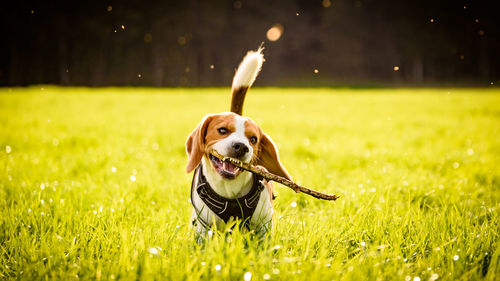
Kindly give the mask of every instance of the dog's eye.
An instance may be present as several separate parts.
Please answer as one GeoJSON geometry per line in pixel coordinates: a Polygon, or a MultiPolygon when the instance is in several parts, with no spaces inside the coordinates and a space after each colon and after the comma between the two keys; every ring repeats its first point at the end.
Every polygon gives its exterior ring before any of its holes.
{"type": "Polygon", "coordinates": [[[253,136],[250,138],[250,142],[253,144],[256,144],[257,142],[257,137],[253,136]]]}
{"type": "Polygon", "coordinates": [[[217,129],[219,133],[219,134],[224,135],[228,133],[228,129],[224,127],[220,127],[222,128],[217,129]]]}

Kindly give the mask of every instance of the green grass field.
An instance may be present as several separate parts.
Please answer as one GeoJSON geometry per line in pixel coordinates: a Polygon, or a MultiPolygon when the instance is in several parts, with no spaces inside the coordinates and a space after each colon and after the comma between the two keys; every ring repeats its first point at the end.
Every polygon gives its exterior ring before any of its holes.
{"type": "Polygon", "coordinates": [[[191,175],[185,173],[186,158],[184,143],[187,136],[205,114],[229,110],[229,89],[58,88],[46,86],[42,91],[41,87],[0,89],[0,279],[43,280],[311,280],[498,280],[500,275],[500,89],[383,89],[372,90],[332,89],[252,89],[247,98],[245,114],[255,120],[278,143],[282,161],[297,182],[317,190],[342,195],[338,202],[326,202],[295,193],[280,185],[276,185],[275,219],[271,237],[260,242],[251,239],[250,234],[234,231],[232,235],[219,233],[204,245],[197,245],[189,228],[191,175]]]}

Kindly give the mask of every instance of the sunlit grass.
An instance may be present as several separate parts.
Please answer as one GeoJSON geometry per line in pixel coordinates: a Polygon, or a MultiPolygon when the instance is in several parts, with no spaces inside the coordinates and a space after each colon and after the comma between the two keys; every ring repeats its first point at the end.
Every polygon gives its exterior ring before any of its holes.
{"type": "Polygon", "coordinates": [[[295,194],[286,187],[277,186],[276,215],[271,237],[258,243],[248,233],[218,234],[205,245],[196,245],[188,225],[191,212],[189,197],[191,176],[183,172],[186,161],[184,140],[205,114],[229,109],[229,89],[176,89],[108,88],[102,89],[35,87],[0,90],[0,277],[7,279],[107,280],[111,279],[178,280],[253,280],[458,280],[497,279],[500,272],[499,250],[500,167],[500,91],[467,89],[374,90],[326,89],[251,89],[243,112],[254,119],[279,144],[281,159],[296,181],[308,187],[343,196],[336,202],[326,202],[295,194]]]}

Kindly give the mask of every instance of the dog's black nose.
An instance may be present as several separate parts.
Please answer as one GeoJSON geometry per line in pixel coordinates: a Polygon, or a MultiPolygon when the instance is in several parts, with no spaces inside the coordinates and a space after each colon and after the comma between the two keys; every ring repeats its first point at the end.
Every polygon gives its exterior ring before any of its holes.
{"type": "Polygon", "coordinates": [[[249,150],[248,146],[243,143],[239,142],[233,142],[231,146],[230,157],[238,158],[241,157],[246,154],[249,150]]]}

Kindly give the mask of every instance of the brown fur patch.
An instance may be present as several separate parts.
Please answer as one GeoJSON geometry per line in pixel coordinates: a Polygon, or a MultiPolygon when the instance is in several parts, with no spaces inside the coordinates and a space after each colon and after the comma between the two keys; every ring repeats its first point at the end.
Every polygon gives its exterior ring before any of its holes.
{"type": "Polygon", "coordinates": [[[248,92],[249,87],[244,86],[232,90],[231,108],[231,112],[233,112],[239,115],[242,115],[244,101],[247,90],[248,92]]]}
{"type": "Polygon", "coordinates": [[[206,148],[229,135],[236,130],[235,119],[235,115],[231,113],[222,113],[220,114],[215,114],[209,115],[201,121],[189,136],[186,142],[186,147],[188,155],[188,163],[185,169],[188,173],[195,169],[200,163],[203,156],[206,152],[206,148]],[[216,130],[222,127],[228,128],[228,133],[224,135],[218,134],[220,133],[216,130]]]}
{"type": "Polygon", "coordinates": [[[212,120],[208,126],[205,138],[205,148],[209,147],[217,142],[222,139],[227,137],[236,131],[235,116],[227,113],[217,114],[212,120]],[[221,135],[218,131],[218,129],[223,127],[229,130],[227,134],[221,135]]]}
{"type": "Polygon", "coordinates": [[[244,124],[245,128],[245,135],[249,141],[250,144],[253,148],[253,152],[252,161],[256,159],[258,155],[259,149],[259,143],[262,136],[262,131],[258,125],[254,123],[251,119],[247,119],[244,124]],[[254,136],[257,138],[257,142],[253,145],[250,141],[250,138],[254,136]]]}

